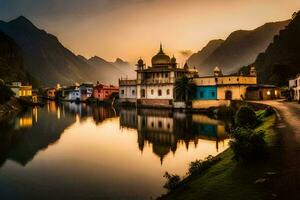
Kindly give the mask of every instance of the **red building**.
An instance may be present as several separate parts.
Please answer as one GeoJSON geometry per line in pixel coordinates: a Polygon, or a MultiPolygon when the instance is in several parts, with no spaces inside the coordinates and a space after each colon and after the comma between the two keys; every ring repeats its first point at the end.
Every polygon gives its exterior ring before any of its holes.
{"type": "Polygon", "coordinates": [[[119,87],[111,85],[107,85],[97,84],[93,89],[93,97],[100,101],[103,101],[109,99],[113,93],[114,94],[119,93],[119,87]]]}

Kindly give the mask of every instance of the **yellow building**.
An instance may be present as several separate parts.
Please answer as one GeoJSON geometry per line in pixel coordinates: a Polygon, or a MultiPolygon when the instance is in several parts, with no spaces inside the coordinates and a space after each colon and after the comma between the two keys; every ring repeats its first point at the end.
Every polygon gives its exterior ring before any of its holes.
{"type": "Polygon", "coordinates": [[[28,85],[24,86],[21,82],[13,82],[11,86],[9,86],[13,92],[14,92],[16,97],[32,97],[32,86],[28,85]]]}
{"type": "Polygon", "coordinates": [[[257,85],[257,78],[256,71],[254,67],[251,68],[249,75],[223,75],[222,71],[217,67],[214,70],[214,71],[212,76],[201,77],[195,78],[193,80],[196,86],[196,91],[193,102],[193,108],[206,108],[211,107],[226,106],[230,105],[230,100],[244,100],[246,97],[247,89],[249,86],[253,86],[257,85]]]}

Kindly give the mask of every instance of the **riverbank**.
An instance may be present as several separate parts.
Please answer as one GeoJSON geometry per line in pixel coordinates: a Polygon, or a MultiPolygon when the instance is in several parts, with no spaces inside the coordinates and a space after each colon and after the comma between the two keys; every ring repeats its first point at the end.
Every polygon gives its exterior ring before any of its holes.
{"type": "Polygon", "coordinates": [[[12,96],[11,100],[3,104],[0,104],[0,121],[1,121],[13,115],[17,114],[21,112],[25,109],[26,109],[27,105],[22,101],[20,101],[20,99],[13,97],[12,96]]]}
{"type": "Polygon", "coordinates": [[[217,156],[222,159],[206,171],[204,173],[191,176],[188,177],[181,182],[177,189],[176,189],[158,199],[162,200],[171,200],[182,199],[186,200],[201,199],[210,200],[221,199],[225,200],[240,199],[247,199],[251,200],[258,199],[264,199],[270,196],[270,192],[269,182],[273,176],[276,176],[278,169],[274,166],[278,166],[278,159],[274,159],[278,151],[278,138],[274,131],[273,127],[276,121],[276,115],[269,116],[271,117],[264,118],[262,123],[256,130],[264,130],[266,135],[265,139],[269,147],[269,157],[260,162],[250,163],[245,164],[239,163],[233,159],[233,151],[229,149],[217,156]]]}

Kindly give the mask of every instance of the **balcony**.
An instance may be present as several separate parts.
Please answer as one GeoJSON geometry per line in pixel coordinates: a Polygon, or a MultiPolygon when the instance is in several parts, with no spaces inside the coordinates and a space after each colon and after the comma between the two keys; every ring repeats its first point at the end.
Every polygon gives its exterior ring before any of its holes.
{"type": "Polygon", "coordinates": [[[155,84],[171,84],[175,83],[175,79],[173,78],[169,78],[165,79],[154,79],[138,80],[137,83],[140,84],[150,84],[148,85],[155,84]]]}
{"type": "Polygon", "coordinates": [[[126,80],[119,79],[119,86],[134,86],[138,83],[137,82],[136,80],[130,80],[124,79],[126,80]]]}

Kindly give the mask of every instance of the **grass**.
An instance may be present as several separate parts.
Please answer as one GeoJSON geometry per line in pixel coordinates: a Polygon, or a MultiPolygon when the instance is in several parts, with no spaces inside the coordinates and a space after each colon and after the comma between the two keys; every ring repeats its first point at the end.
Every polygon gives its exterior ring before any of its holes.
{"type": "MultiPolygon", "coordinates": [[[[218,199],[227,200],[233,200],[237,199],[250,200],[263,199],[267,195],[269,175],[265,174],[268,172],[272,172],[276,171],[273,157],[274,159],[276,152],[274,149],[276,142],[276,135],[272,129],[276,119],[275,114],[266,118],[263,118],[261,123],[257,130],[264,130],[266,134],[265,139],[269,147],[270,152],[268,158],[261,162],[250,163],[244,164],[238,163],[233,159],[233,151],[229,149],[225,151],[218,156],[222,159],[202,174],[191,176],[184,180],[182,182],[178,188],[166,195],[161,197],[160,199],[169,200],[183,199],[186,200],[197,200],[201,199],[206,200],[214,200],[218,199]],[[264,180],[263,183],[256,183],[257,180],[264,180]]],[[[256,115],[262,115],[261,111],[256,115]]]]}

